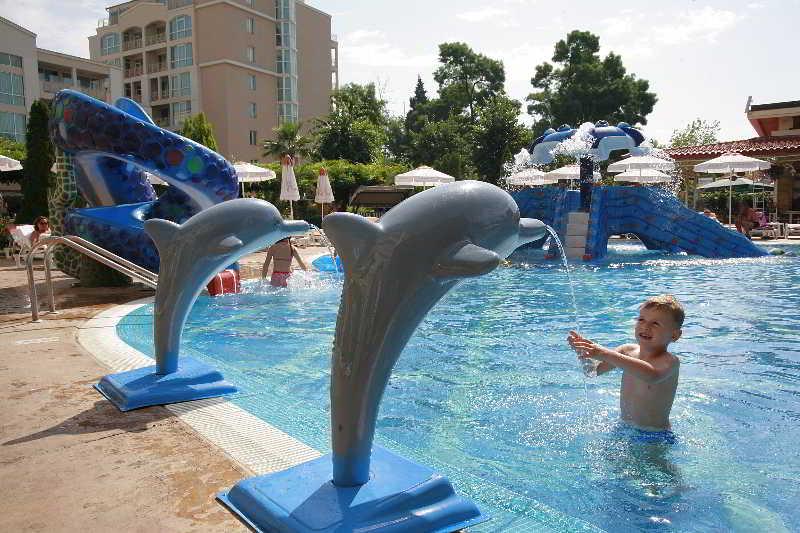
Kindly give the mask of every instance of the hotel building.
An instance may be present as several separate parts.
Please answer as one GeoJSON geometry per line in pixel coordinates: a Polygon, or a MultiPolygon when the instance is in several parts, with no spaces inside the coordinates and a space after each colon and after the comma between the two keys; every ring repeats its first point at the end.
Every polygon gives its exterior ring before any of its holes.
{"type": "Polygon", "coordinates": [[[213,126],[220,151],[229,160],[263,161],[261,141],[272,136],[273,129],[283,122],[309,121],[329,113],[331,92],[338,84],[338,45],[331,33],[331,16],[298,0],[134,0],[107,8],[108,18],[100,22],[95,35],[89,37],[91,58],[120,68],[123,76],[123,95],[140,102],[159,126],[178,130],[188,116],[204,112],[213,126]]]}
{"type": "Polygon", "coordinates": [[[36,46],[36,34],[0,16],[0,135],[24,143],[27,118],[31,105],[38,99],[51,100],[57,91],[66,88],[77,90],[110,103],[122,95],[122,70],[117,67],[66,54],[43,49],[36,46]]]}

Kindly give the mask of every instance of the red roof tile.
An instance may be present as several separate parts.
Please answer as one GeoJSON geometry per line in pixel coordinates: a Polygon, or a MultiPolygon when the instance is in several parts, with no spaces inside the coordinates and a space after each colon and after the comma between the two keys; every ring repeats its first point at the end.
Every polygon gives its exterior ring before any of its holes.
{"type": "Polygon", "coordinates": [[[800,136],[787,136],[783,137],[756,137],[750,139],[703,145],[665,149],[672,158],[677,160],[713,157],[729,152],[736,152],[746,155],[753,156],[757,155],[764,156],[786,155],[796,153],[800,156],[800,136]]]}

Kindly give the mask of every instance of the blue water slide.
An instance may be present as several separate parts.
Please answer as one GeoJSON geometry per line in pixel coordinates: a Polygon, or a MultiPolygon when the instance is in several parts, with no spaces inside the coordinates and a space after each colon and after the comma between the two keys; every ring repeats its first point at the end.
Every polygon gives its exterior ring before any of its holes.
{"type": "Polygon", "coordinates": [[[217,153],[174,132],[158,127],[137,103],[122,97],[112,106],[76,91],[62,90],[54,98],[49,126],[51,138],[56,146],[74,157],[75,179],[78,190],[90,207],[71,211],[65,218],[65,233],[80,236],[147,269],[158,271],[158,253],[152,241],[143,231],[144,220],[160,217],[180,224],[201,210],[238,196],[238,180],[233,166],[217,153]],[[155,175],[170,185],[159,197],[145,176],[145,171],[155,175]]]}
{"type": "MultiPolygon", "coordinates": [[[[606,256],[609,236],[629,233],[637,235],[647,248],[675,252],[683,252],[710,258],[760,257],[768,254],[763,248],[757,246],[742,235],[726,228],[716,221],[685,207],[675,196],[661,189],[651,187],[603,186],[594,188],[585,253],[593,259],[601,259],[606,256]]],[[[526,189],[512,193],[523,217],[535,217],[551,225],[564,238],[568,213],[577,210],[579,191],[567,191],[553,187],[547,187],[542,189],[526,189]]]]}

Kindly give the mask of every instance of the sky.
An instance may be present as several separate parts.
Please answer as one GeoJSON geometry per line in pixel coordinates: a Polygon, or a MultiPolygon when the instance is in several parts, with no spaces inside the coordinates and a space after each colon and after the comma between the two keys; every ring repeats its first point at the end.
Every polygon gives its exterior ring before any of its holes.
{"type": "MultiPolygon", "coordinates": [[[[404,113],[419,74],[431,97],[438,88],[433,80],[440,42],[465,41],[475,51],[504,62],[507,94],[521,103],[532,90],[530,80],[537,65],[552,58],[554,44],[573,29],[588,30],[600,36],[602,57],[611,51],[621,55],[628,72],[647,80],[659,99],[644,128],[645,135],[666,143],[672,132],[697,118],[720,121],[722,141],[756,137],[743,112],[749,95],[756,104],[800,99],[800,30],[800,0],[659,1],[641,0],[637,2],[566,0],[424,0],[306,0],[311,5],[332,15],[333,31],[338,37],[340,84],[375,82],[393,114],[404,113]]],[[[109,2],[90,0],[0,0],[0,14],[37,33],[37,46],[88,58],[88,41],[109,2]]]]}

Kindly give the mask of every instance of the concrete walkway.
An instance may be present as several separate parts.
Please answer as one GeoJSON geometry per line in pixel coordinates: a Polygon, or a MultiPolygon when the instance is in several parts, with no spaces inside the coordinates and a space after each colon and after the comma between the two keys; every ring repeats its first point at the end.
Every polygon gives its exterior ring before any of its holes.
{"type": "MultiPolygon", "coordinates": [[[[107,372],[76,341],[77,332],[90,317],[111,306],[152,295],[153,291],[139,287],[86,289],[71,287],[75,280],[55,271],[54,276],[58,314],[48,315],[43,283],[38,286],[42,323],[31,323],[25,270],[15,268],[12,261],[0,258],[0,448],[0,531],[114,531],[148,532],[159,531],[249,531],[214,499],[216,493],[253,474],[235,464],[162,407],[147,408],[122,414],[91,387],[107,372]]],[[[264,253],[252,255],[242,261],[245,278],[259,276],[264,253]]],[[[327,251],[322,248],[307,248],[300,251],[309,260],[327,251]]]]}

